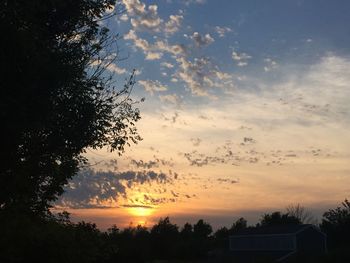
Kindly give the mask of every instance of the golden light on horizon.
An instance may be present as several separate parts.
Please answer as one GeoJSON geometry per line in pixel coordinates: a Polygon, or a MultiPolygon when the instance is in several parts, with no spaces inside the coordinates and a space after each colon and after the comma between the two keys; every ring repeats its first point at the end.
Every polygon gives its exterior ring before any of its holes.
{"type": "Polygon", "coordinates": [[[147,207],[143,207],[142,206],[138,207],[131,207],[127,209],[130,214],[134,216],[141,217],[146,217],[152,215],[154,211],[154,208],[147,207]]]}

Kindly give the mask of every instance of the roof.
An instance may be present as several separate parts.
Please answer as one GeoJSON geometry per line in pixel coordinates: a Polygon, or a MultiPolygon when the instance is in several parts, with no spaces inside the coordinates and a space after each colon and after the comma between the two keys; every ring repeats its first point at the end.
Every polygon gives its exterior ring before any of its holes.
{"type": "Polygon", "coordinates": [[[307,228],[312,227],[312,225],[310,224],[299,224],[301,225],[293,224],[289,224],[287,225],[266,226],[264,227],[251,227],[243,229],[239,231],[232,235],[232,236],[253,235],[271,235],[290,234],[294,234],[307,228]]]}

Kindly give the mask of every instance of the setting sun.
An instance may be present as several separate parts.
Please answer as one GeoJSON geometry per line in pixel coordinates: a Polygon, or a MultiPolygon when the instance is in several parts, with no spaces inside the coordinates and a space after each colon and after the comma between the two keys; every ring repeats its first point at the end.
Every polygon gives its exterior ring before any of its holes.
{"type": "Polygon", "coordinates": [[[145,217],[149,216],[153,213],[154,209],[149,207],[143,207],[139,206],[141,207],[136,207],[128,208],[128,211],[131,215],[139,217],[145,217]]]}

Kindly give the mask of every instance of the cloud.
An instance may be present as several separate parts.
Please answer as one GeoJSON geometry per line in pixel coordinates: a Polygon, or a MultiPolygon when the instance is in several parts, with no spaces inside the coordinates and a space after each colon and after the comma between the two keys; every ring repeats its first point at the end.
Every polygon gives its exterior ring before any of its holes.
{"type": "Polygon", "coordinates": [[[123,14],[119,17],[117,18],[120,19],[121,21],[125,21],[124,22],[128,20],[129,18],[127,14],[125,13],[123,14]]]}
{"type": "Polygon", "coordinates": [[[143,208],[148,209],[152,209],[155,207],[148,205],[143,205],[127,204],[123,204],[125,205],[121,205],[121,207],[130,208],[143,208]]]}
{"type": "Polygon", "coordinates": [[[154,80],[139,80],[138,83],[142,86],[143,86],[146,91],[152,94],[154,94],[154,92],[159,92],[166,91],[168,88],[157,80],[153,81],[154,80]]]}
{"type": "Polygon", "coordinates": [[[212,88],[219,88],[228,87],[233,85],[231,77],[229,74],[222,72],[214,65],[211,62],[208,58],[195,58],[192,62],[185,57],[180,57],[176,59],[179,64],[179,68],[176,74],[176,76],[187,84],[191,91],[193,95],[203,96],[214,97],[209,94],[208,90],[212,88]]]}
{"type": "Polygon", "coordinates": [[[197,32],[194,32],[190,38],[191,39],[192,39],[197,47],[201,47],[206,46],[214,42],[214,39],[209,35],[211,34],[205,34],[204,36],[197,32]]]}
{"type": "Polygon", "coordinates": [[[182,0],[183,3],[188,6],[188,5],[195,4],[205,4],[206,2],[206,0],[182,0]]]}
{"type": "Polygon", "coordinates": [[[252,58],[251,56],[245,53],[238,53],[237,51],[233,50],[232,53],[232,58],[235,62],[236,60],[237,66],[244,67],[242,66],[247,66],[248,64],[248,60],[252,58]]]}
{"type": "Polygon", "coordinates": [[[180,44],[169,44],[165,39],[164,41],[160,40],[160,41],[155,42],[154,47],[156,49],[165,52],[169,53],[175,56],[185,56],[187,52],[187,48],[184,45],[180,44]]]}
{"type": "Polygon", "coordinates": [[[130,30],[124,37],[125,40],[132,40],[136,48],[138,48],[142,50],[146,57],[146,60],[156,60],[160,59],[163,55],[163,53],[159,50],[153,45],[152,45],[145,39],[143,39],[137,36],[135,31],[134,30],[130,30]]]}
{"type": "Polygon", "coordinates": [[[175,124],[179,116],[178,112],[176,112],[170,117],[166,117],[164,114],[163,117],[165,121],[169,121],[174,124],[174,122],[175,124]]]}
{"type": "Polygon", "coordinates": [[[189,140],[193,143],[193,147],[194,145],[195,147],[200,145],[200,144],[202,140],[198,138],[192,138],[189,140]]]}
{"type": "Polygon", "coordinates": [[[137,168],[148,169],[159,168],[160,166],[165,167],[173,167],[174,165],[173,161],[171,159],[169,160],[159,158],[155,156],[153,156],[153,160],[146,161],[140,160],[131,159],[130,161],[130,165],[135,167],[137,168]]]}
{"type": "Polygon", "coordinates": [[[146,60],[156,60],[160,59],[163,55],[162,53],[158,52],[148,52],[146,55],[146,60]]]}
{"type": "Polygon", "coordinates": [[[138,0],[123,0],[123,4],[124,4],[128,13],[132,17],[130,21],[132,25],[135,30],[145,30],[154,31],[158,32],[161,28],[159,27],[162,22],[158,14],[158,6],[156,5],[149,5],[147,8],[145,4],[138,0]]]}
{"type": "Polygon", "coordinates": [[[91,169],[83,169],[66,185],[64,193],[55,205],[58,206],[74,208],[86,208],[117,207],[119,199],[124,199],[128,198],[128,190],[133,188],[136,185],[151,184],[158,184],[163,185],[172,183],[173,179],[164,173],[158,173],[154,171],[127,171],[123,172],[101,171],[95,171],[91,169]]]}
{"type": "Polygon", "coordinates": [[[150,60],[154,60],[159,59],[163,56],[163,52],[166,52],[171,54],[175,56],[179,56],[180,55],[182,56],[186,54],[186,49],[184,45],[177,44],[171,45],[165,40],[156,41],[155,43],[151,44],[145,39],[143,39],[137,36],[135,31],[134,30],[130,30],[124,37],[125,40],[132,40],[136,48],[141,49],[146,56],[146,59],[150,60]]]}
{"type": "MultiPolygon", "coordinates": [[[[215,65],[211,62],[210,58],[206,58],[204,57],[191,59],[190,49],[182,44],[170,44],[167,39],[162,40],[158,40],[153,43],[149,43],[146,39],[140,38],[132,28],[124,37],[124,39],[133,41],[135,48],[142,50],[146,57],[146,60],[158,60],[166,53],[170,54],[178,64],[175,73],[171,75],[171,82],[183,81],[190,90],[193,95],[201,96],[216,97],[208,92],[209,90],[215,88],[224,88],[229,89],[234,87],[232,76],[230,74],[223,72],[215,65]]],[[[196,31],[191,37],[195,43],[196,48],[211,44],[215,40],[208,34],[202,36],[196,31]]],[[[165,90],[157,83],[144,82],[140,82],[149,92],[165,90]]],[[[161,66],[168,68],[173,68],[175,65],[166,61],[162,61],[161,66]]],[[[174,21],[180,17],[171,17],[174,21]]],[[[166,73],[162,75],[167,75],[166,73]]]]}
{"type": "Polygon", "coordinates": [[[218,178],[217,181],[221,183],[226,183],[235,184],[239,183],[239,180],[234,180],[227,178],[218,178]]]}
{"type": "MultiPolygon", "coordinates": [[[[134,30],[130,30],[124,37],[125,40],[132,40],[136,48],[137,48],[141,49],[146,56],[147,57],[149,53],[154,53],[152,49],[152,47],[147,40],[140,38],[137,36],[135,31],[134,30]]],[[[148,56],[151,57],[152,57],[152,55],[148,56]]],[[[160,54],[159,56],[161,56],[160,54]]]]}
{"type": "Polygon", "coordinates": [[[278,66],[277,62],[270,58],[266,58],[265,60],[264,58],[264,62],[267,64],[264,66],[264,71],[267,72],[268,72],[277,68],[278,68],[278,66]]]}
{"type": "Polygon", "coordinates": [[[169,68],[169,69],[174,68],[174,65],[168,62],[162,62],[161,65],[162,67],[169,68]]]}
{"type": "Polygon", "coordinates": [[[112,63],[107,66],[107,70],[113,73],[115,73],[119,75],[124,74],[128,71],[127,70],[123,68],[118,67],[115,63],[112,63]]]}
{"type": "MultiPolygon", "coordinates": [[[[146,31],[159,33],[162,32],[167,35],[171,35],[178,31],[184,18],[181,9],[178,15],[170,15],[168,21],[164,21],[158,14],[158,6],[155,4],[148,6],[139,0],[122,0],[125,6],[129,17],[131,17],[130,22],[132,26],[134,31],[146,31]]],[[[126,18],[123,19],[126,21],[126,18]]]]}
{"type": "MultiPolygon", "coordinates": [[[[210,165],[231,165],[235,166],[246,165],[254,165],[258,163],[262,163],[269,166],[273,165],[278,166],[292,163],[301,158],[328,158],[333,155],[330,150],[317,148],[312,147],[308,149],[274,149],[269,151],[257,150],[256,147],[257,141],[250,137],[243,137],[242,141],[235,143],[231,141],[228,141],[224,144],[216,148],[215,153],[209,153],[194,151],[181,154],[187,159],[190,165],[200,167],[210,165]]],[[[192,142],[196,140],[191,140],[192,142]]]]}
{"type": "Polygon", "coordinates": [[[167,104],[168,103],[179,106],[181,105],[181,99],[176,95],[178,94],[170,94],[166,95],[160,95],[159,97],[161,101],[162,102],[167,104]]]}
{"type": "Polygon", "coordinates": [[[216,26],[215,29],[216,32],[219,36],[221,38],[225,37],[226,33],[228,33],[233,31],[232,29],[228,27],[224,27],[216,26]]]}
{"type": "Polygon", "coordinates": [[[169,35],[173,34],[179,30],[184,17],[181,15],[170,15],[169,18],[169,20],[165,23],[164,32],[169,35]]]}

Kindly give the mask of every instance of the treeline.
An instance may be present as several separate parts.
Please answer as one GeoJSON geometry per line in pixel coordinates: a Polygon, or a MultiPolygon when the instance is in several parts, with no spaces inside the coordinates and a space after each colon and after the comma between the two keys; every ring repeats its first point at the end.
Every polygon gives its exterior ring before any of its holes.
{"type": "MultiPolygon", "coordinates": [[[[124,229],[113,226],[106,231],[100,231],[94,223],[79,222],[74,224],[70,219],[67,212],[48,216],[44,218],[28,214],[2,213],[0,217],[1,228],[0,237],[0,262],[152,262],[156,260],[166,260],[178,262],[199,262],[210,260],[217,262],[225,262],[229,244],[228,237],[247,227],[261,227],[285,224],[302,224],[313,218],[300,206],[295,206],[284,212],[275,212],[262,215],[259,223],[253,226],[249,226],[244,218],[240,218],[232,223],[230,227],[222,227],[214,232],[210,224],[201,219],[194,224],[187,223],[181,227],[172,223],[168,217],[160,219],[158,223],[149,228],[142,226],[130,226],[124,229]]],[[[350,246],[350,203],[346,199],[341,206],[329,210],[323,214],[322,222],[317,227],[327,234],[329,253],[324,258],[322,262],[350,262],[349,250],[350,246]]]]}

